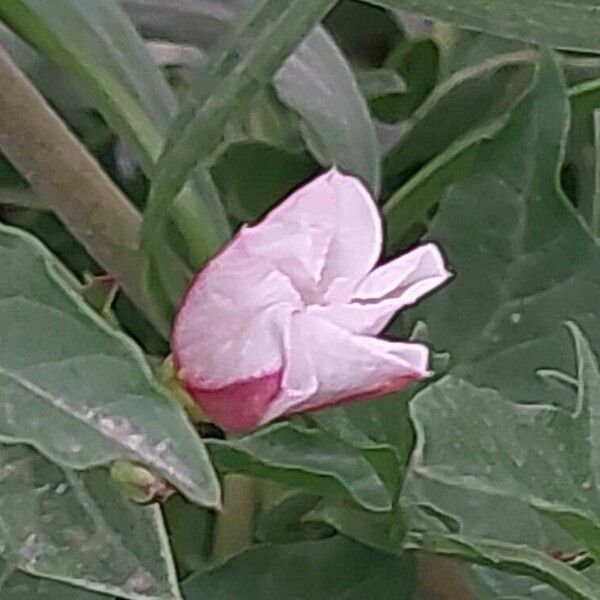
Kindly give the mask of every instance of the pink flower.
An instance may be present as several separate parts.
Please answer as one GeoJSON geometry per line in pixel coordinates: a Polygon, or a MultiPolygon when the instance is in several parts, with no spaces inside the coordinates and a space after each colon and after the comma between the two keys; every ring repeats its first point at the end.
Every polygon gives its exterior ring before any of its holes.
{"type": "Polygon", "coordinates": [[[443,284],[450,277],[439,249],[432,243],[425,244],[400,257],[376,268],[383,246],[382,222],[375,203],[359,180],[332,169],[295,192],[254,226],[244,226],[229,244],[195,277],[177,313],[172,336],[173,357],[180,379],[208,417],[227,431],[249,430],[283,415],[314,410],[353,400],[392,392],[428,375],[428,349],[420,344],[376,338],[398,310],[415,303],[419,298],[443,284]]]}

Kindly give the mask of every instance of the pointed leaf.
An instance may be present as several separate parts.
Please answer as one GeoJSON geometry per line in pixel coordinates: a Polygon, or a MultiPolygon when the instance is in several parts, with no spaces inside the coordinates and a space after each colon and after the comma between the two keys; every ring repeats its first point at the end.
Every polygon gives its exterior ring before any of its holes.
{"type": "Polygon", "coordinates": [[[332,598],[343,600],[363,600],[370,597],[379,600],[410,600],[416,586],[414,564],[410,556],[398,558],[374,551],[349,540],[338,536],[322,541],[283,545],[263,545],[249,549],[212,571],[193,576],[185,584],[186,600],[202,600],[207,597],[213,600],[245,599],[278,600],[284,597],[290,600],[328,600],[332,598]]]}
{"type": "Polygon", "coordinates": [[[276,481],[319,494],[350,498],[368,510],[385,511],[391,508],[390,495],[373,467],[359,452],[321,431],[306,429],[286,423],[278,423],[241,438],[226,441],[208,440],[209,448],[218,466],[227,472],[247,474],[276,481]]]}
{"type": "Polygon", "coordinates": [[[389,9],[406,9],[420,12],[431,18],[454,23],[465,28],[485,31],[502,37],[515,38],[545,46],[577,50],[599,51],[600,47],[597,32],[600,22],[600,14],[596,1],[565,0],[558,2],[551,0],[528,0],[526,4],[518,0],[504,0],[496,2],[490,2],[486,0],[366,0],[370,3],[389,9]]]}
{"type": "MultiPolygon", "coordinates": [[[[61,469],[30,448],[23,446],[0,446],[0,555],[8,569],[94,591],[134,600],[176,600],[180,598],[167,536],[159,507],[140,507],[128,502],[111,482],[107,470],[95,470],[80,474],[68,469],[61,469]]],[[[43,585],[32,586],[20,577],[9,576],[0,586],[2,598],[9,597],[20,581],[38,593],[43,585]]]]}
{"type": "Polygon", "coordinates": [[[380,181],[380,167],[379,150],[374,126],[365,100],[361,94],[356,80],[346,60],[333,39],[324,28],[318,27],[307,37],[277,73],[274,79],[275,88],[283,101],[301,115],[304,137],[309,148],[323,166],[336,166],[366,181],[374,194],[378,194],[380,181]]]}
{"type": "Polygon", "coordinates": [[[0,227],[0,329],[3,333],[0,351],[0,438],[7,442],[28,442],[58,463],[78,469],[101,465],[121,458],[139,461],[159,473],[196,502],[212,506],[218,503],[218,485],[202,443],[179,406],[165,396],[154,381],[141,352],[130,339],[110,326],[84,303],[65,278],[65,270],[34,238],[15,229],[0,227]]]}

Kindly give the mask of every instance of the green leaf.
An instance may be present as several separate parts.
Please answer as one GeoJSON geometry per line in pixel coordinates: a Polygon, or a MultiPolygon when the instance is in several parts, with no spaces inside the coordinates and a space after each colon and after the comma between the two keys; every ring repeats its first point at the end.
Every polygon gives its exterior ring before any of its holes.
{"type": "Polygon", "coordinates": [[[3,333],[0,351],[0,438],[7,442],[28,442],[56,462],[72,468],[83,469],[108,463],[117,459],[134,459],[150,467],[198,503],[214,507],[219,501],[218,484],[204,448],[181,408],[163,394],[153,379],[141,352],[128,337],[112,328],[78,296],[65,269],[33,238],[15,229],[0,227],[0,329],[3,333]]]}
{"type": "Polygon", "coordinates": [[[390,95],[404,93],[407,89],[406,82],[393,70],[389,68],[374,68],[360,70],[356,72],[356,77],[360,90],[367,100],[371,100],[390,95]]]}
{"type": "MultiPolygon", "coordinates": [[[[0,446],[0,473],[2,480],[0,491],[0,556],[7,570],[7,581],[3,584],[16,596],[15,588],[20,578],[14,581],[14,571],[132,600],[153,599],[176,600],[180,597],[166,532],[158,506],[144,508],[133,505],[120,495],[117,488],[112,486],[107,471],[95,470],[81,474],[57,467],[30,448],[23,446],[0,446]]],[[[11,596],[2,588],[2,598],[11,596]]]]}
{"type": "Polygon", "coordinates": [[[227,472],[246,474],[275,481],[318,494],[329,496],[349,498],[368,510],[385,511],[391,508],[390,494],[372,466],[358,451],[322,431],[303,428],[287,423],[278,423],[241,438],[226,441],[214,440],[207,441],[211,453],[218,467],[227,472]]]}
{"type": "Polygon", "coordinates": [[[597,1],[566,0],[562,2],[555,2],[551,0],[530,0],[525,4],[518,0],[503,0],[499,2],[489,2],[485,0],[367,0],[368,3],[391,9],[408,9],[422,13],[432,18],[453,23],[465,28],[485,31],[502,37],[515,38],[545,46],[577,50],[599,51],[600,47],[597,32],[600,25],[600,14],[597,1]]]}
{"type": "Polygon", "coordinates": [[[436,554],[467,561],[519,574],[532,576],[551,585],[573,600],[594,600],[598,598],[599,589],[597,585],[570,567],[559,561],[551,558],[547,555],[524,546],[489,540],[456,535],[442,535],[413,533],[406,545],[406,549],[436,554]]]}
{"type": "Polygon", "coordinates": [[[367,597],[379,600],[410,600],[416,585],[414,563],[409,556],[398,558],[380,553],[340,537],[335,537],[327,540],[284,545],[263,545],[248,549],[215,570],[193,576],[183,585],[187,600],[198,600],[208,598],[215,600],[245,599],[278,600],[285,597],[291,600],[329,600],[333,598],[344,600],[362,600],[367,597]]]}
{"type": "Polygon", "coordinates": [[[158,163],[145,215],[142,231],[142,243],[145,248],[151,247],[163,226],[164,218],[173,199],[180,190],[196,164],[209,165],[231,115],[247,107],[256,93],[267,83],[299,43],[321,19],[333,4],[335,0],[285,0],[264,0],[257,9],[248,11],[221,46],[217,48],[207,66],[203,68],[198,81],[191,87],[183,107],[169,134],[169,141],[158,163]]]}
{"type": "Polygon", "coordinates": [[[535,59],[534,52],[524,51],[494,57],[459,71],[439,84],[428,98],[413,115],[409,123],[409,128],[396,144],[386,152],[384,159],[384,188],[392,193],[420,168],[466,133],[493,121],[506,112],[530,82],[531,65],[535,59]]]}
{"type": "Polygon", "coordinates": [[[50,600],[56,598],[63,600],[106,600],[106,595],[88,591],[71,585],[55,581],[43,579],[25,574],[19,571],[10,571],[3,573],[3,562],[0,560],[0,579],[3,583],[0,586],[0,590],[3,600],[50,600]]]}
{"type": "Polygon", "coordinates": [[[239,222],[251,222],[262,216],[280,200],[312,175],[318,167],[307,153],[297,153],[257,141],[246,140],[229,145],[217,161],[212,170],[212,175],[218,187],[229,214],[239,222]]]}
{"type": "Polygon", "coordinates": [[[527,45],[519,41],[490,35],[482,32],[463,29],[447,23],[436,23],[435,30],[435,38],[441,49],[440,79],[445,79],[458,71],[485,61],[499,55],[508,54],[528,49],[527,45]]]}
{"type": "Polygon", "coordinates": [[[248,3],[244,0],[228,0],[224,1],[206,0],[170,0],[166,3],[162,0],[120,0],[120,3],[144,36],[151,39],[162,39],[171,42],[184,42],[209,48],[226,32],[231,23],[248,3]]]}
{"type": "MultiPolygon", "coordinates": [[[[17,0],[0,5],[0,19],[44,54],[64,68],[84,89],[113,130],[131,143],[147,176],[151,177],[155,169],[154,164],[160,154],[172,116],[177,112],[177,101],[165,78],[145,48],[144,42],[115,0],[92,2],[85,0],[59,0],[49,3],[44,0],[17,0]]],[[[207,173],[200,170],[182,190],[175,203],[173,217],[186,243],[192,268],[198,268],[229,238],[229,227],[215,188],[207,173]]],[[[159,249],[152,252],[163,271],[168,271],[169,265],[164,266],[164,239],[160,238],[159,249]]],[[[187,284],[188,277],[181,277],[177,284],[181,288],[187,284]]],[[[177,257],[169,254],[166,259],[171,265],[177,257]]]]}
{"type": "Polygon", "coordinates": [[[549,56],[544,56],[537,72],[535,84],[512,112],[508,124],[497,133],[477,146],[471,167],[454,179],[444,191],[439,211],[431,223],[429,236],[441,245],[457,278],[412,312],[413,317],[428,323],[432,346],[451,352],[450,371],[477,384],[495,388],[510,398],[530,402],[547,402],[548,388],[536,372],[540,368],[566,370],[573,360],[563,320],[576,320],[593,341],[600,339],[600,329],[597,317],[597,295],[600,251],[558,186],[558,173],[562,159],[569,114],[566,90],[557,67],[549,56]]]}
{"type": "Polygon", "coordinates": [[[339,500],[326,499],[320,502],[302,521],[309,522],[315,522],[328,525],[345,536],[375,549],[397,555],[403,553],[403,543],[406,532],[404,521],[398,511],[390,511],[383,513],[368,512],[355,505],[339,500]]]}
{"type": "Polygon", "coordinates": [[[480,388],[451,376],[447,376],[417,395],[412,404],[412,415],[416,425],[422,458],[416,472],[419,476],[466,490],[481,491],[520,500],[553,519],[597,555],[600,549],[600,509],[591,464],[595,461],[593,444],[590,440],[589,420],[546,405],[524,406],[513,403],[493,390],[480,388]]]}
{"type": "Polygon", "coordinates": [[[367,182],[374,193],[379,192],[380,178],[380,167],[379,150],[374,126],[365,100],[361,94],[352,70],[333,39],[324,28],[318,27],[306,39],[278,71],[274,79],[275,89],[283,101],[301,116],[302,131],[308,147],[323,166],[335,165],[352,174],[360,177],[367,182]]]}
{"type": "Polygon", "coordinates": [[[406,90],[395,95],[381,98],[372,102],[371,107],[375,116],[382,121],[392,123],[404,119],[408,119],[421,104],[434,88],[438,75],[439,51],[437,44],[431,39],[421,38],[402,43],[387,58],[384,64],[386,68],[391,69],[399,75],[406,84],[406,90]]]}
{"type": "MultiPolygon", "coordinates": [[[[429,236],[441,245],[456,276],[455,280],[412,312],[414,318],[427,322],[433,346],[451,352],[450,374],[418,394],[411,407],[419,435],[420,475],[470,493],[483,492],[522,501],[555,521],[597,553],[600,509],[591,478],[586,425],[571,416],[577,413],[569,387],[549,387],[536,373],[541,369],[569,370],[574,360],[562,321],[571,319],[579,323],[594,342],[599,339],[597,304],[600,267],[599,249],[558,187],[558,174],[563,155],[569,115],[567,93],[559,70],[549,54],[542,55],[533,86],[512,111],[506,123],[476,146],[469,166],[455,176],[441,194],[440,209],[432,221],[429,236]],[[526,407],[513,402],[537,403],[526,407]]],[[[465,522],[470,518],[467,506],[463,506],[465,522]]]]}
{"type": "Polygon", "coordinates": [[[388,511],[376,514],[367,511],[342,499],[324,498],[304,520],[325,523],[345,535],[372,547],[394,553],[400,552],[406,529],[406,523],[398,500],[413,447],[414,435],[408,412],[408,394],[412,392],[408,390],[403,393],[395,394],[366,403],[358,403],[314,414],[312,417],[321,428],[353,447],[367,459],[386,486],[392,498],[392,505],[388,511]]]}
{"type": "Polygon", "coordinates": [[[256,524],[255,533],[256,538],[262,542],[275,543],[287,543],[326,538],[332,536],[333,530],[322,523],[304,522],[303,517],[313,509],[319,502],[319,497],[301,490],[287,490],[273,503],[273,491],[267,487],[268,497],[263,491],[263,497],[267,496],[271,504],[268,508],[263,507],[256,524]]]}

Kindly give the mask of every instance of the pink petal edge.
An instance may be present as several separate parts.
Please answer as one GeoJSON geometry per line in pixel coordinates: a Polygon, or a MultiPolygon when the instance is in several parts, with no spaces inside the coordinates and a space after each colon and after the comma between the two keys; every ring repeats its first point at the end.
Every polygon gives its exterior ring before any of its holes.
{"type": "Polygon", "coordinates": [[[241,433],[255,428],[262,424],[264,415],[270,402],[277,396],[280,390],[283,368],[276,372],[238,382],[219,388],[206,388],[188,381],[183,381],[188,392],[210,420],[224,430],[236,433],[241,433]]]}

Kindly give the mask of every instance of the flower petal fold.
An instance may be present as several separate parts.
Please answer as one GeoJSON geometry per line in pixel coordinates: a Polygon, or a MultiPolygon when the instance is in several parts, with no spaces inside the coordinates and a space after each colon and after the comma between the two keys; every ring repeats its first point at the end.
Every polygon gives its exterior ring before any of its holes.
{"type": "Polygon", "coordinates": [[[375,202],[359,180],[332,169],[293,193],[256,225],[243,227],[234,238],[194,279],[177,312],[171,339],[173,358],[180,380],[208,416],[225,430],[239,432],[249,430],[282,416],[394,392],[427,375],[429,350],[421,344],[390,341],[376,338],[398,310],[411,305],[450,278],[438,247],[431,242],[377,268],[383,242],[382,222],[375,202]]]}
{"type": "Polygon", "coordinates": [[[429,243],[419,247],[404,255],[377,268],[366,277],[356,288],[349,303],[309,307],[308,311],[317,316],[332,322],[355,333],[373,335],[380,333],[398,311],[417,302],[425,295],[444,284],[452,275],[446,268],[441,253],[435,244],[429,243]]]}
{"type": "Polygon", "coordinates": [[[287,387],[285,373],[280,394],[270,403],[265,422],[284,414],[309,411],[351,400],[355,400],[390,393],[402,389],[412,382],[421,379],[427,375],[429,353],[427,347],[417,343],[392,342],[368,336],[356,335],[330,322],[306,313],[294,314],[292,331],[301,338],[285,361],[287,365],[297,364],[300,360],[304,365],[304,377],[316,382],[316,388],[303,396],[287,387]],[[300,357],[293,351],[305,353],[300,357]]]}
{"type": "Polygon", "coordinates": [[[382,231],[381,220],[375,204],[368,191],[359,180],[332,169],[293,193],[256,225],[244,228],[240,233],[241,242],[249,254],[269,261],[276,268],[287,275],[307,302],[318,302],[343,296],[346,300],[353,288],[375,265],[380,255],[382,246],[382,231]]]}
{"type": "Polygon", "coordinates": [[[173,357],[181,378],[191,388],[212,390],[277,373],[284,365],[284,331],[291,313],[301,306],[299,295],[287,277],[263,261],[247,255],[242,247],[235,241],[201,271],[192,284],[178,312],[173,329],[172,342],[173,357]]]}

